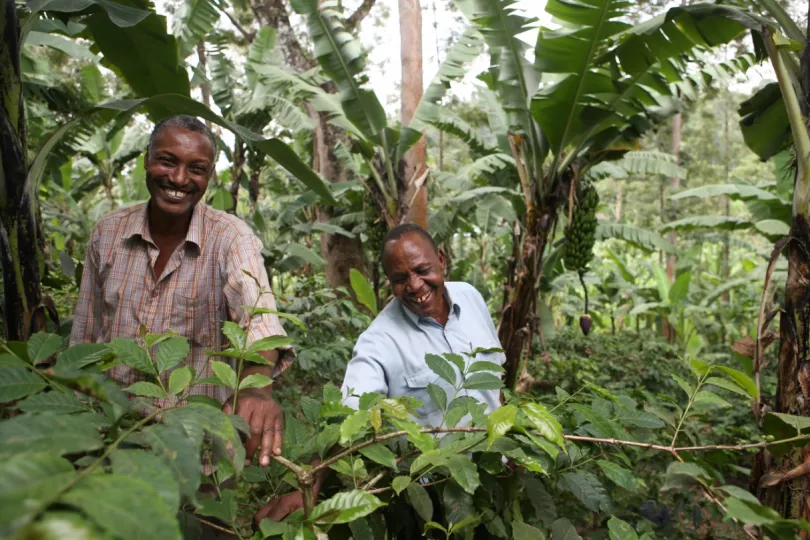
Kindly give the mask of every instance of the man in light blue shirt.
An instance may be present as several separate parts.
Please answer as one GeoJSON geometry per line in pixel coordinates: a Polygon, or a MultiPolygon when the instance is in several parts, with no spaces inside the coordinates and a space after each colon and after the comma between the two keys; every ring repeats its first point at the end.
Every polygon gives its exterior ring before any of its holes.
{"type": "MultiPolygon", "coordinates": [[[[466,282],[444,282],[446,264],[445,255],[437,246],[427,231],[417,225],[405,224],[392,229],[386,236],[383,247],[383,268],[391,284],[395,298],[384,308],[358,340],[347,368],[342,388],[347,406],[355,408],[362,393],[375,392],[392,397],[410,396],[424,403],[416,410],[418,423],[430,427],[441,427],[445,415],[428,393],[427,388],[430,383],[441,386],[450,400],[455,396],[468,395],[485,404],[487,413],[494,411],[500,404],[500,390],[462,390],[458,392],[429,368],[425,360],[425,354],[456,353],[467,362],[488,361],[503,365],[504,356],[501,352],[479,354],[474,359],[464,354],[479,348],[490,349],[500,347],[495,328],[485,303],[479,292],[466,282]]],[[[455,366],[457,380],[461,381],[461,374],[455,366]]]]}
{"type": "MultiPolygon", "coordinates": [[[[465,355],[478,348],[500,348],[495,328],[483,299],[475,288],[463,282],[444,282],[446,266],[445,255],[437,246],[427,231],[417,225],[405,224],[394,228],[386,235],[383,246],[383,268],[390,282],[395,299],[384,308],[358,340],[346,372],[342,388],[345,405],[358,409],[359,397],[368,392],[375,392],[391,397],[411,396],[424,403],[416,411],[416,420],[424,426],[441,427],[445,416],[427,392],[430,383],[443,387],[449,401],[455,397],[469,395],[486,405],[486,414],[500,407],[500,390],[462,390],[457,393],[451,385],[436,375],[426,364],[425,355],[451,353],[459,354],[467,363],[487,361],[502,365],[505,359],[503,353],[480,353],[473,359],[465,355]]],[[[300,490],[272,499],[255,517],[257,523],[266,517],[278,521],[304,505],[300,490]]],[[[315,477],[313,493],[316,502],[327,469],[315,477]]],[[[471,417],[467,414],[458,425],[466,425],[471,417]]],[[[462,376],[454,366],[457,382],[462,376]]]]}

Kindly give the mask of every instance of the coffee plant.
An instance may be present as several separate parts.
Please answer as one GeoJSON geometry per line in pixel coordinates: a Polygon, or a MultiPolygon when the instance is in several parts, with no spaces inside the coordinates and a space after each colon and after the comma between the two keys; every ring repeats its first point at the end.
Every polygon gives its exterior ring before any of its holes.
{"type": "Polygon", "coordinates": [[[211,376],[204,377],[183,363],[189,351],[186,339],[175,335],[142,333],[137,340],[117,339],[108,344],[81,344],[62,350],[62,337],[38,332],[27,342],[0,343],[0,400],[5,404],[0,429],[0,535],[10,538],[174,538],[198,536],[203,523],[242,538],[389,538],[472,538],[478,529],[503,538],[580,538],[576,525],[585,521],[611,539],[652,538],[663,531],[656,522],[656,508],[637,499],[636,492],[655,485],[662,491],[695,494],[729,523],[723,530],[730,537],[755,534],[754,526],[769,538],[790,538],[798,528],[810,530],[808,523],[781,518],[742,487],[728,483],[708,455],[769,450],[777,455],[793,452],[810,438],[808,419],[773,413],[765,417],[765,439],[731,445],[696,445],[689,424],[713,408],[730,406],[721,393],[757,398],[756,384],[741,371],[693,360],[684,376],[671,376],[682,396],[654,406],[588,381],[571,392],[557,386],[554,398],[542,401],[525,394],[506,394],[505,404],[489,415],[467,390],[501,388],[500,365],[485,359],[491,350],[477,349],[465,355],[427,355],[426,362],[436,376],[424,396],[444,413],[440,426],[423,427],[412,416],[423,403],[416,399],[363,394],[357,410],[344,406],[342,392],[329,383],[317,395],[300,397],[300,414],[286,414],[283,453],[268,467],[246,466],[242,440],[250,429],[241,417],[225,414],[217,402],[198,393],[199,383],[227,386],[238,400],[239,391],[272,383],[261,374],[239,379],[245,362],[265,362],[259,352],[289,344],[290,338],[273,337],[246,344],[246,330],[226,321],[222,330],[233,346],[210,354],[211,376]],[[265,519],[254,528],[251,517],[268,499],[296,489],[303,490],[305,507],[278,523],[265,519]],[[147,378],[124,389],[105,376],[105,371],[120,363],[133,367],[147,378]],[[312,501],[313,477],[326,468],[332,472],[317,501],[312,501]],[[164,400],[166,407],[156,409],[153,398],[164,400]]]}

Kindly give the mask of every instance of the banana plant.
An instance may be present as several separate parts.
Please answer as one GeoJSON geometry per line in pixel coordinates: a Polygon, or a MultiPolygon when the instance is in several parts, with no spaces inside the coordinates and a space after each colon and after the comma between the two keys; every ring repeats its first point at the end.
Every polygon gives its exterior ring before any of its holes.
{"type": "MultiPolygon", "coordinates": [[[[527,61],[528,44],[517,37],[531,28],[533,22],[520,14],[513,0],[458,0],[456,4],[483,36],[491,58],[490,69],[479,77],[494,94],[489,117],[501,125],[496,135],[500,151],[514,157],[516,184],[522,192],[521,227],[514,239],[513,269],[506,284],[498,335],[507,355],[506,384],[513,388],[519,371],[518,367],[536,311],[537,288],[543,271],[543,258],[561,210],[577,191],[578,179],[599,163],[623,156],[645,131],[679,110],[680,99],[696,95],[710,81],[750,67],[750,57],[692,72],[687,64],[712,47],[725,43],[760,23],[758,18],[734,7],[703,4],[676,8],[634,27],[624,22],[633,3],[609,0],[589,0],[575,4],[560,0],[549,0],[545,10],[561,25],[560,29],[541,28],[534,49],[534,63],[527,61]]],[[[470,134],[453,122],[453,130],[471,139],[470,134]]]]}
{"type": "Polygon", "coordinates": [[[661,232],[676,231],[713,230],[734,231],[741,230],[754,232],[774,241],[788,234],[791,220],[791,202],[785,199],[779,194],[775,183],[764,186],[756,186],[741,183],[737,184],[716,184],[685,190],[671,196],[671,200],[681,200],[690,198],[707,199],[724,196],[734,201],[744,201],[751,216],[750,218],[735,216],[691,216],[664,224],[661,228],[661,232]]]}

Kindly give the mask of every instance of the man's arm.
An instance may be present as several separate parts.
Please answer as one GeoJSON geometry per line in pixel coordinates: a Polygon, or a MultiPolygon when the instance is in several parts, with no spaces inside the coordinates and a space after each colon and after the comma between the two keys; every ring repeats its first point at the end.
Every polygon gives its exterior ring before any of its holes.
{"type": "MultiPolygon", "coordinates": [[[[252,315],[243,306],[255,306],[275,311],[276,307],[262,259],[260,242],[254,235],[242,235],[231,245],[227,255],[226,268],[227,279],[224,290],[231,320],[248,329],[247,344],[265,337],[286,334],[276,314],[252,315]]],[[[261,466],[269,465],[271,452],[280,456],[283,436],[283,413],[272,397],[272,385],[264,388],[245,389],[239,392],[236,413],[247,421],[251,428],[251,435],[246,444],[246,458],[251,459],[258,447],[262,448],[259,460],[261,466]]],[[[257,373],[276,378],[290,363],[283,357],[293,355],[291,350],[273,350],[260,353],[270,365],[248,365],[243,369],[242,378],[257,373]]],[[[224,412],[233,413],[231,399],[223,407],[224,412]]]]}

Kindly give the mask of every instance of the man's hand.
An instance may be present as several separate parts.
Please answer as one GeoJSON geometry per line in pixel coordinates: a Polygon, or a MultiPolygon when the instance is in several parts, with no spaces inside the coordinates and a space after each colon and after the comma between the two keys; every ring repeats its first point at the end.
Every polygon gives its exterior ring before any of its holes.
{"type": "Polygon", "coordinates": [[[303,507],[303,495],[301,491],[294,491],[273,499],[266,505],[257,512],[254,516],[255,523],[259,524],[263,519],[268,518],[276,522],[280,521],[290,514],[303,507]]]}
{"type": "MultiPolygon", "coordinates": [[[[246,443],[246,465],[250,462],[258,447],[262,447],[259,462],[261,466],[269,466],[271,453],[281,455],[283,432],[283,414],[281,409],[272,398],[272,393],[265,389],[258,389],[252,388],[240,391],[238,395],[237,409],[236,414],[244,418],[251,428],[251,434],[246,443]]],[[[223,405],[223,411],[227,414],[233,414],[232,397],[223,405]]]]}

